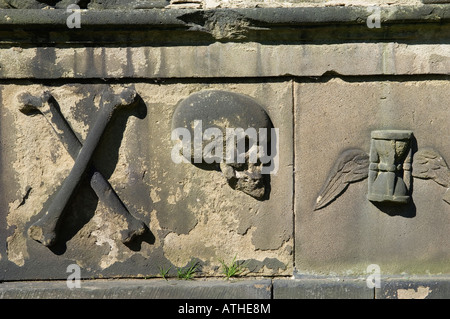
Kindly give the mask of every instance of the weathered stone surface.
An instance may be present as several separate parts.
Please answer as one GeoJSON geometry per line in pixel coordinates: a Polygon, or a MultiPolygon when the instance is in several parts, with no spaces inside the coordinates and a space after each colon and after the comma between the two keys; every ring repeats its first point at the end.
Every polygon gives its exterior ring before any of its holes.
{"type": "Polygon", "coordinates": [[[370,150],[371,131],[388,129],[409,130],[414,133],[412,162],[414,163],[414,153],[425,148],[437,149],[445,160],[450,158],[450,146],[447,132],[448,122],[447,107],[445,101],[449,99],[448,82],[443,80],[405,81],[347,81],[336,78],[328,81],[297,83],[295,90],[295,114],[296,165],[301,170],[296,170],[296,202],[295,206],[296,226],[296,267],[299,273],[353,275],[364,274],[370,264],[379,264],[382,274],[440,274],[449,272],[449,222],[450,206],[443,199],[445,188],[431,180],[413,178],[410,204],[396,206],[375,204],[368,200],[368,180],[350,184],[344,192],[326,207],[314,211],[316,201],[330,171],[342,152],[347,149],[361,149],[368,154],[370,150]]]}
{"type": "Polygon", "coordinates": [[[76,288],[68,289],[66,281],[46,282],[8,282],[0,284],[0,299],[187,299],[271,299],[271,280],[265,279],[260,280],[245,280],[232,282],[213,280],[200,281],[158,280],[109,280],[81,281],[80,288],[76,288]]]}
{"type": "Polygon", "coordinates": [[[437,4],[446,3],[450,3],[450,0],[422,0],[423,3],[428,4],[437,4]]]}
{"type": "Polygon", "coordinates": [[[368,288],[364,280],[350,279],[308,279],[302,278],[300,279],[275,279],[273,282],[273,298],[276,299],[374,299],[374,289],[368,288]]]}
{"type": "Polygon", "coordinates": [[[296,279],[277,279],[273,280],[273,298],[276,299],[447,299],[450,295],[450,283],[448,278],[439,276],[425,276],[423,277],[411,277],[407,278],[397,277],[380,277],[379,282],[380,288],[369,288],[366,281],[367,278],[341,278],[337,277],[333,278],[305,278],[301,277],[296,279]]]}
{"type": "Polygon", "coordinates": [[[392,43],[342,44],[331,44],[324,47],[316,45],[267,45],[255,43],[215,43],[207,46],[175,47],[97,48],[93,47],[81,48],[21,48],[15,47],[1,49],[0,62],[0,78],[24,79],[29,78],[44,79],[75,78],[119,78],[124,77],[143,78],[175,78],[192,77],[196,78],[235,77],[247,77],[306,76],[317,77],[330,74],[367,76],[372,75],[394,75],[447,74],[450,70],[450,45],[412,45],[392,43]]]}
{"type": "Polygon", "coordinates": [[[52,0],[43,1],[37,0],[0,0],[0,8],[5,9],[48,9],[50,8],[65,9],[70,5],[74,4],[84,9],[138,9],[161,8],[169,4],[164,0],[137,0],[133,1],[119,0],[100,0],[102,1],[94,0],[52,0]]]}
{"type": "Polygon", "coordinates": [[[351,278],[310,278],[288,279],[244,279],[228,281],[218,280],[197,280],[193,281],[148,279],[92,280],[81,280],[79,288],[68,288],[66,281],[5,282],[0,284],[0,299],[181,299],[185,300],[194,299],[224,299],[228,300],[243,299],[447,299],[450,295],[450,287],[448,278],[440,277],[416,277],[414,278],[382,278],[380,282],[381,288],[368,288],[364,278],[357,279],[351,278]]]}
{"type": "Polygon", "coordinates": [[[122,0],[91,0],[86,8],[91,9],[142,9],[157,8],[163,8],[169,4],[169,2],[165,0],[136,0],[132,1],[122,0]]]}
{"type": "Polygon", "coordinates": [[[448,299],[450,295],[450,282],[448,278],[436,276],[438,277],[422,277],[400,278],[388,278],[381,281],[381,288],[376,289],[375,296],[376,299],[448,299]]]}
{"type": "Polygon", "coordinates": [[[201,261],[201,274],[222,276],[219,259],[230,260],[235,256],[240,260],[249,262],[247,273],[270,274],[292,274],[293,227],[292,222],[292,185],[289,181],[292,173],[292,82],[286,82],[237,84],[177,83],[156,84],[138,83],[132,85],[142,101],[139,107],[129,111],[123,110],[108,127],[93,157],[95,166],[109,182],[127,208],[150,228],[148,233],[127,246],[121,242],[120,233],[128,228],[123,219],[97,198],[87,181],[77,190],[61,225],[61,243],[49,249],[30,238],[27,233],[32,223],[37,220],[73,167],[74,161],[43,116],[28,116],[20,112],[16,98],[18,93],[25,90],[39,96],[45,90],[49,90],[57,101],[64,116],[81,142],[85,141],[96,119],[103,90],[120,90],[122,85],[112,87],[102,84],[70,84],[52,87],[37,85],[2,85],[2,164],[1,236],[6,245],[0,250],[3,279],[33,279],[66,278],[65,269],[69,263],[78,263],[82,268],[83,276],[139,276],[158,275],[160,267],[172,266],[171,275],[194,259],[201,261]],[[265,201],[259,201],[228,186],[220,171],[200,169],[188,163],[175,164],[170,157],[174,145],[171,140],[172,115],[178,102],[193,93],[205,89],[219,89],[248,95],[265,107],[274,125],[280,129],[280,165],[276,175],[270,176],[270,195],[265,201]]]}
{"type": "MultiPolygon", "coordinates": [[[[219,259],[246,261],[245,275],[286,276],[298,271],[300,280],[278,282],[274,295],[308,298],[310,291],[315,298],[371,296],[361,282],[347,280],[341,285],[302,275],[365,277],[369,265],[378,265],[383,276],[406,274],[449,274],[449,235],[450,191],[448,122],[448,75],[450,71],[450,19],[448,5],[388,0],[373,1],[380,11],[380,27],[372,28],[366,23],[372,12],[362,1],[293,1],[262,4],[258,1],[228,2],[211,0],[171,1],[166,11],[167,1],[92,0],[32,1],[0,0],[0,31],[1,45],[0,52],[0,280],[65,279],[68,264],[80,265],[83,278],[157,276],[163,267],[174,277],[177,269],[198,260],[199,276],[222,276],[219,259]],[[178,103],[199,92],[219,90],[247,96],[263,107],[279,134],[279,165],[277,174],[266,176],[263,197],[258,178],[237,184],[235,167],[193,165],[173,162],[171,134],[173,114],[178,103]],[[78,153],[93,131],[105,90],[118,93],[125,85],[137,90],[139,107],[112,118],[97,147],[91,152],[83,170],[87,177],[70,190],[69,207],[58,229],[63,237],[45,247],[39,243],[42,229],[30,227],[41,218],[78,162],[78,153]],[[30,106],[46,91],[50,91],[80,146],[60,139],[64,127],[56,124],[55,114],[22,114],[17,100],[19,92],[31,93],[30,106]],[[69,29],[65,7],[73,2],[81,6],[81,28],[69,29]],[[124,207],[149,229],[129,243],[134,223],[122,215],[124,207]],[[391,137],[400,130],[408,132],[408,143],[395,136],[377,144],[370,140],[374,131],[391,137]],[[383,175],[383,185],[372,188],[372,173],[383,175]],[[291,8],[251,8],[255,5],[289,7],[291,8]],[[217,8],[213,10],[195,10],[191,8],[217,8]]],[[[422,285],[414,291],[385,290],[385,297],[420,294],[434,289],[422,285]]],[[[247,176],[260,176],[249,168],[247,176]]]]}
{"type": "MultiPolygon", "coordinates": [[[[136,0],[132,1],[120,0],[19,0],[1,0],[0,4],[0,8],[13,9],[28,9],[57,8],[63,8],[70,4],[77,4],[84,8],[95,9],[131,9],[142,9],[160,7],[162,1],[148,0],[136,0]]],[[[216,0],[212,1],[208,0],[203,1],[199,0],[184,0],[182,1],[171,1],[171,4],[177,4],[181,5],[176,8],[185,7],[190,8],[189,4],[200,4],[200,8],[226,8],[259,7],[283,7],[308,6],[322,6],[325,4],[328,6],[357,5],[368,5],[363,1],[355,3],[355,1],[319,0],[278,0],[265,3],[253,0],[239,1],[230,1],[216,0]]],[[[415,5],[422,3],[418,0],[375,0],[370,5],[415,5]]],[[[448,3],[448,0],[422,0],[423,3],[448,3]]]]}

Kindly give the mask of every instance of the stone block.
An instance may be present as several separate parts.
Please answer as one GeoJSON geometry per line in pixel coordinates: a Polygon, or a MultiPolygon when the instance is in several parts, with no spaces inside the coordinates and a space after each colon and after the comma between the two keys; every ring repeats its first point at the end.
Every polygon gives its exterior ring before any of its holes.
{"type": "Polygon", "coordinates": [[[41,114],[25,114],[21,112],[17,94],[25,92],[39,96],[46,90],[50,92],[76,137],[83,145],[96,123],[102,99],[107,92],[119,93],[124,85],[86,84],[68,84],[48,87],[41,85],[3,85],[1,109],[2,117],[1,136],[2,146],[1,161],[0,240],[5,243],[0,249],[1,279],[9,280],[44,279],[63,279],[67,277],[66,269],[69,264],[79,264],[82,278],[103,277],[134,277],[157,276],[161,268],[170,269],[170,276],[176,276],[176,270],[198,260],[200,266],[198,275],[223,276],[219,259],[229,264],[235,256],[237,261],[249,263],[245,274],[263,274],[270,275],[289,274],[293,272],[292,177],[292,81],[269,83],[163,83],[138,83],[130,85],[138,94],[138,105],[120,110],[107,127],[92,157],[92,163],[110,184],[126,208],[149,229],[146,233],[129,242],[123,242],[123,234],[127,235],[132,223],[119,215],[116,208],[107,204],[111,191],[103,191],[101,200],[93,189],[94,179],[83,178],[72,196],[59,225],[59,238],[56,244],[48,247],[35,240],[40,234],[30,234],[31,226],[39,220],[67,180],[78,158],[73,158],[60,139],[62,130],[53,116],[48,122],[41,114]],[[254,100],[265,108],[274,126],[279,128],[279,165],[277,174],[264,176],[269,180],[266,197],[257,199],[230,186],[220,170],[214,167],[197,167],[190,163],[174,163],[171,153],[175,145],[171,138],[172,115],[178,103],[193,93],[209,89],[223,90],[243,94],[254,100]]]}
{"type": "Polygon", "coordinates": [[[376,299],[448,299],[450,296],[450,282],[448,278],[436,276],[438,277],[421,277],[399,278],[389,278],[381,281],[381,287],[375,290],[376,299]]]}
{"type": "MultiPolygon", "coordinates": [[[[244,44],[237,42],[217,42],[200,46],[189,45],[177,46],[159,42],[152,46],[126,47],[44,47],[17,47],[13,45],[9,48],[0,48],[0,78],[5,79],[74,79],[98,78],[111,79],[130,77],[139,79],[178,78],[229,78],[252,77],[320,77],[324,75],[360,76],[383,75],[412,75],[435,74],[446,75],[450,69],[450,45],[396,43],[395,39],[389,42],[347,43],[332,43],[322,46],[315,44],[283,44],[277,45],[266,43],[248,42],[244,44]]],[[[57,42],[61,39],[55,38],[51,42],[57,42]]],[[[101,41],[96,38],[91,41],[101,41]]],[[[151,41],[145,38],[141,41],[151,41]]]]}
{"type": "MultiPolygon", "coordinates": [[[[332,274],[354,276],[366,274],[368,265],[379,265],[381,275],[406,274],[414,275],[425,274],[433,275],[449,273],[449,222],[450,207],[444,199],[447,187],[448,168],[445,160],[450,160],[450,150],[446,101],[450,98],[447,81],[433,80],[419,80],[397,81],[380,79],[376,81],[343,80],[335,78],[328,81],[296,83],[295,92],[295,162],[297,167],[295,181],[296,251],[296,267],[300,274],[323,275],[332,274]],[[400,174],[413,171],[409,182],[410,200],[399,204],[373,201],[368,199],[370,173],[373,169],[375,174],[391,174],[399,183],[400,174]],[[406,130],[412,132],[411,142],[401,158],[396,152],[391,164],[371,153],[372,132],[380,131],[397,148],[401,145],[388,134],[391,130],[406,130]],[[408,148],[411,152],[411,158],[407,161],[408,148]]],[[[386,145],[375,151],[388,155],[390,146],[386,145]]]]}
{"type": "MultiPolygon", "coordinates": [[[[194,281],[162,280],[124,280],[93,280],[81,281],[79,288],[68,288],[66,281],[40,282],[11,282],[0,284],[0,299],[180,299],[184,300],[195,299],[271,299],[271,280],[242,280],[234,282],[229,282],[221,280],[194,281]]],[[[175,307],[171,302],[171,311],[175,307]]]]}
{"type": "Polygon", "coordinates": [[[273,282],[273,298],[276,299],[374,299],[374,289],[367,288],[366,281],[354,279],[311,279],[302,278],[298,279],[275,279],[273,282]]]}

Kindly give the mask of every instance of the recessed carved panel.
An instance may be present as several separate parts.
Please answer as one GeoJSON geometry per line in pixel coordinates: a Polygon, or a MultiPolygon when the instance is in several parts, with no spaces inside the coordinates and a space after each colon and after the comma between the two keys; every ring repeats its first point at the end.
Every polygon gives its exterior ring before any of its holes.
{"type": "Polygon", "coordinates": [[[352,149],[343,151],[337,160],[316,200],[314,210],[318,210],[327,206],[343,193],[351,183],[358,182],[368,178],[368,192],[367,199],[375,203],[406,204],[411,200],[412,178],[430,179],[447,188],[443,200],[450,204],[450,194],[448,190],[450,183],[450,171],[445,161],[439,153],[432,149],[422,149],[413,154],[412,144],[413,132],[406,130],[379,130],[371,132],[371,140],[370,155],[359,149],[352,149]]]}
{"type": "Polygon", "coordinates": [[[256,128],[258,142],[262,141],[258,128],[270,128],[272,124],[269,113],[280,127],[280,142],[289,145],[289,138],[292,134],[292,118],[287,110],[292,110],[291,87],[288,83],[217,84],[179,83],[88,84],[73,83],[58,85],[2,85],[1,157],[0,238],[4,244],[0,248],[0,279],[65,279],[67,264],[80,264],[82,276],[157,276],[161,267],[172,270],[170,275],[196,259],[203,275],[216,276],[220,267],[219,259],[237,255],[236,260],[248,260],[254,274],[292,274],[292,186],[289,182],[292,171],[290,148],[283,148],[286,152],[275,175],[263,174],[262,168],[270,168],[269,163],[251,163],[252,150],[245,148],[241,153],[236,139],[229,145],[235,148],[236,163],[202,162],[223,154],[211,147],[222,145],[227,134],[201,141],[202,154],[211,155],[201,159],[202,163],[181,162],[173,161],[172,119],[179,105],[203,100],[195,92],[202,92],[210,109],[198,119],[203,121],[204,133],[209,128],[208,115],[220,115],[210,119],[225,131],[227,120],[232,127],[256,128]],[[264,192],[265,198],[258,198],[258,192],[264,192]],[[223,240],[231,243],[226,248],[223,240]],[[275,91],[280,95],[268,94],[275,91]]]}

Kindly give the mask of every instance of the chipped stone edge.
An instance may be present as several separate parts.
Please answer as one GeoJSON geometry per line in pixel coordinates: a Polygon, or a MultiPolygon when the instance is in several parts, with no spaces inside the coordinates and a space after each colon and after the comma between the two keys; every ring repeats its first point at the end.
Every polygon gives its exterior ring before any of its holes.
{"type": "MultiPolygon", "coordinates": [[[[247,19],[258,23],[261,27],[273,25],[303,25],[331,23],[358,24],[365,24],[367,19],[373,12],[367,9],[367,6],[332,6],[328,7],[305,7],[283,8],[223,8],[202,10],[198,9],[149,9],[119,10],[112,9],[100,10],[80,10],[83,26],[107,26],[116,27],[120,25],[132,26],[139,28],[143,26],[155,26],[165,29],[174,27],[191,28],[191,23],[182,20],[186,15],[195,14],[212,14],[233,12],[239,14],[243,19],[247,19]]],[[[419,5],[381,6],[381,22],[388,23],[408,23],[412,21],[431,22],[441,22],[450,20],[450,13],[449,6],[445,4],[425,4],[419,5]]],[[[44,10],[38,9],[0,9],[0,27],[28,25],[45,25],[66,27],[67,18],[70,13],[63,9],[44,10]]]]}
{"type": "Polygon", "coordinates": [[[82,280],[79,288],[68,289],[66,281],[38,281],[0,282],[0,299],[146,299],[267,299],[390,299],[450,299],[450,276],[423,276],[421,277],[398,277],[382,278],[380,288],[368,288],[365,278],[322,278],[318,277],[300,278],[264,278],[234,279],[230,281],[214,279],[206,279],[189,281],[154,279],[113,279],[82,280]]]}
{"type": "Polygon", "coordinates": [[[450,278],[447,274],[441,276],[399,276],[381,277],[379,287],[369,287],[367,282],[370,278],[361,277],[357,278],[353,277],[317,277],[311,276],[295,277],[291,279],[273,279],[273,299],[448,299],[450,296],[450,278]]]}
{"type": "Polygon", "coordinates": [[[6,282],[0,284],[0,299],[224,299],[271,299],[272,280],[264,279],[246,279],[229,281],[221,280],[194,280],[190,281],[180,280],[144,279],[89,280],[81,280],[79,288],[68,288],[67,283],[63,281],[6,282]]]}

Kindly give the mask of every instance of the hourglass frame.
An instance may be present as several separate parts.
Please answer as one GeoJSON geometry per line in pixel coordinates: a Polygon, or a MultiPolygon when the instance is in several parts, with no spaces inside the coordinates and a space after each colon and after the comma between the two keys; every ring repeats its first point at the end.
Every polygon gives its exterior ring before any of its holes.
{"type": "Polygon", "coordinates": [[[371,141],[369,173],[368,178],[369,182],[368,189],[368,199],[373,202],[383,202],[404,204],[409,202],[410,198],[412,152],[411,145],[412,131],[404,130],[380,130],[371,132],[371,141]]]}

